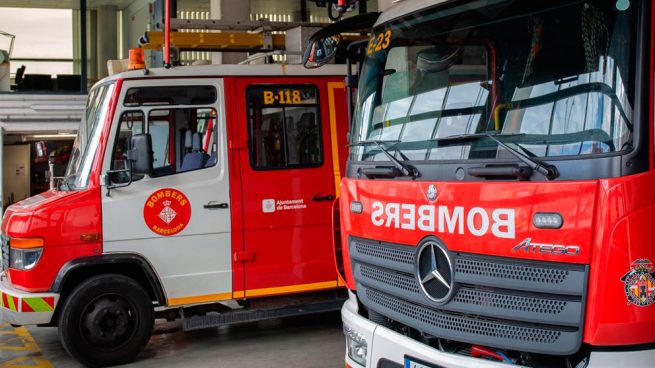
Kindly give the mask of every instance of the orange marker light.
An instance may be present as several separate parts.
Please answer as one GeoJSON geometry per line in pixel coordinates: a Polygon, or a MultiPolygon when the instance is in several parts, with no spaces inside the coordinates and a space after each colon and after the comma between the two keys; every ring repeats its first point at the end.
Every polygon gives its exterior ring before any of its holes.
{"type": "Polygon", "coordinates": [[[145,69],[144,53],[143,49],[139,48],[133,48],[129,50],[129,60],[128,69],[130,70],[141,69],[145,69]]]}
{"type": "Polygon", "coordinates": [[[40,248],[44,246],[44,241],[40,238],[10,238],[10,247],[17,249],[25,249],[40,248]]]}

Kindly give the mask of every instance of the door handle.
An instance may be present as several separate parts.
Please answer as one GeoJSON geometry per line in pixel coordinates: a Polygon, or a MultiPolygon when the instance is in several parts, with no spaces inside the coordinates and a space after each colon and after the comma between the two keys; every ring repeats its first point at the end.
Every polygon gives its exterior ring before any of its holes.
{"type": "Polygon", "coordinates": [[[332,195],[326,195],[324,196],[316,194],[312,199],[314,201],[332,201],[336,198],[332,195]]]}
{"type": "Polygon", "coordinates": [[[204,205],[204,208],[207,209],[225,209],[229,208],[228,203],[217,203],[216,201],[212,201],[204,205]]]}

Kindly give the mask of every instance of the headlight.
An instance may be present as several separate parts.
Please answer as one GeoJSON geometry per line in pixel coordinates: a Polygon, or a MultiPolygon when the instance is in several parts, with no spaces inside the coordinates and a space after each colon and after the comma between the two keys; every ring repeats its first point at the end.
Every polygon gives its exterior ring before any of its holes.
{"type": "Polygon", "coordinates": [[[9,264],[10,268],[21,270],[30,270],[36,265],[42,255],[44,243],[43,239],[37,238],[24,239],[16,238],[12,238],[9,243],[10,247],[9,258],[9,264]]]}
{"type": "Polygon", "coordinates": [[[347,353],[348,357],[357,363],[365,367],[367,362],[367,342],[364,336],[363,336],[350,327],[344,326],[344,333],[346,337],[347,349],[347,353]]]}

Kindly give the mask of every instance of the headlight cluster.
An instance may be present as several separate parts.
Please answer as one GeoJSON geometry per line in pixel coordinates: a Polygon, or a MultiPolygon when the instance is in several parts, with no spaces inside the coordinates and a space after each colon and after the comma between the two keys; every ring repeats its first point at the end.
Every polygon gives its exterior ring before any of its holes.
{"type": "Polygon", "coordinates": [[[43,252],[44,240],[39,238],[12,238],[10,240],[9,261],[10,259],[9,267],[18,270],[29,270],[35,267],[39,260],[43,252]]]}
{"type": "Polygon", "coordinates": [[[356,331],[350,327],[344,326],[344,333],[346,337],[347,349],[347,353],[348,357],[357,363],[365,367],[367,362],[367,343],[366,338],[356,331]]]}

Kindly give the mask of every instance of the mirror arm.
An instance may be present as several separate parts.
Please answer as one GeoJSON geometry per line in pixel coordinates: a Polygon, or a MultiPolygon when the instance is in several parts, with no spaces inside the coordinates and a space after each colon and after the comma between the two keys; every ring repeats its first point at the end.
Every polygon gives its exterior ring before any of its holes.
{"type": "Polygon", "coordinates": [[[105,182],[107,189],[106,197],[110,197],[111,189],[122,188],[131,185],[133,181],[132,176],[132,168],[131,161],[127,160],[128,164],[128,168],[119,170],[111,170],[107,171],[105,178],[105,182]],[[129,179],[126,183],[116,184],[112,183],[111,178],[113,174],[118,174],[121,173],[127,173],[129,179]]]}
{"type": "Polygon", "coordinates": [[[368,40],[363,40],[350,43],[347,48],[346,55],[347,55],[346,62],[347,69],[346,82],[345,81],[347,96],[348,117],[349,127],[352,122],[354,111],[354,106],[353,89],[357,88],[359,77],[361,59],[360,56],[364,56],[362,52],[369,42],[368,40]],[[354,58],[358,69],[356,75],[352,75],[352,60],[354,58]]]}

